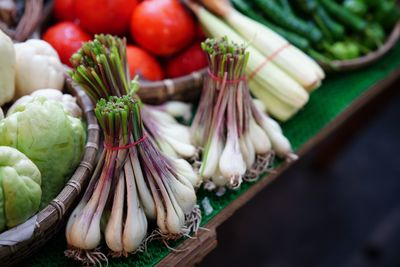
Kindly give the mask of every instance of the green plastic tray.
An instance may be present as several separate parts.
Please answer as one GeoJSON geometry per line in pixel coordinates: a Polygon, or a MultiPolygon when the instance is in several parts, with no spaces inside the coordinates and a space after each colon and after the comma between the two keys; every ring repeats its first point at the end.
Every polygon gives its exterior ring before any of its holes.
{"type": "MultiPolygon", "coordinates": [[[[283,129],[285,134],[291,142],[296,151],[305,143],[346,109],[353,101],[359,97],[377,82],[381,80],[397,68],[400,68],[400,46],[399,42],[392,51],[374,65],[367,68],[349,73],[332,74],[326,80],[321,88],[312,93],[310,100],[306,107],[302,110],[292,119],[288,122],[283,124],[283,129]]],[[[64,257],[63,252],[66,247],[66,242],[62,231],[38,253],[25,262],[26,266],[78,266],[80,265],[64,257]]],[[[159,242],[151,242],[146,253],[142,253],[126,258],[109,260],[109,266],[152,266],[156,264],[168,254],[169,250],[159,242]]],[[[223,197],[217,197],[207,192],[202,191],[197,195],[200,202],[204,197],[208,197],[214,210],[209,216],[203,216],[202,225],[210,221],[214,216],[254,184],[247,183],[242,186],[240,190],[226,193],[223,197]]],[[[176,245],[181,242],[177,242],[171,246],[176,245]]]]}

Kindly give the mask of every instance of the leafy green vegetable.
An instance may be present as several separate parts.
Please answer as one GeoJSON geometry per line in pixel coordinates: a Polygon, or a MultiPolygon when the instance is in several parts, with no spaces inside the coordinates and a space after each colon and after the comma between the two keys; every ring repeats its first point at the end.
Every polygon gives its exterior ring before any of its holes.
{"type": "Polygon", "coordinates": [[[35,164],[27,157],[16,149],[11,147],[0,146],[0,232],[4,230],[7,227],[13,227],[23,222],[38,211],[40,203],[42,192],[40,187],[41,183],[41,175],[39,170],[35,164]]]}
{"type": "Polygon", "coordinates": [[[61,104],[55,101],[47,100],[43,97],[39,97],[34,99],[30,102],[19,105],[14,109],[13,113],[0,122],[0,145],[4,145],[14,147],[23,153],[37,165],[42,175],[42,188],[43,194],[41,205],[43,207],[57,195],[63,187],[66,179],[75,169],[81,158],[86,137],[86,133],[81,121],[68,115],[64,110],[61,104]]]}

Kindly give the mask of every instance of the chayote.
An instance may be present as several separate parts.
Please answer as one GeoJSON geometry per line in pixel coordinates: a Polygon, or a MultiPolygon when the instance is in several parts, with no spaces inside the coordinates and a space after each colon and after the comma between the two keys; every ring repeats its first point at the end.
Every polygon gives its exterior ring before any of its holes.
{"type": "Polygon", "coordinates": [[[42,175],[42,196],[41,207],[43,207],[51,201],[61,190],[65,184],[66,180],[76,168],[80,161],[82,154],[86,138],[86,132],[81,121],[68,115],[64,110],[62,105],[58,102],[41,97],[38,97],[27,103],[24,103],[15,107],[14,111],[4,119],[0,121],[0,145],[10,146],[16,148],[34,162],[39,169],[42,175]]]}
{"type": "Polygon", "coordinates": [[[7,228],[13,227],[25,221],[38,211],[42,195],[41,186],[41,175],[39,170],[35,164],[27,157],[22,153],[13,147],[0,146],[0,232],[7,228]]]}

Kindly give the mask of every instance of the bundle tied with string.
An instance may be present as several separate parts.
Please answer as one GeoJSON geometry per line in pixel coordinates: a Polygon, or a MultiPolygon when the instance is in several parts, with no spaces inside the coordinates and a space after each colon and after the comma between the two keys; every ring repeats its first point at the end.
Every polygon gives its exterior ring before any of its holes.
{"type": "Polygon", "coordinates": [[[202,150],[199,171],[200,176],[206,181],[207,188],[211,189],[228,187],[234,189],[240,187],[242,181],[253,181],[262,173],[267,171],[275,154],[286,159],[292,159],[296,158],[292,151],[290,144],[283,134],[279,125],[256,106],[252,100],[245,75],[245,70],[249,55],[244,44],[237,44],[224,37],[219,39],[208,39],[202,44],[202,48],[206,52],[209,63],[208,75],[205,80],[200,102],[191,129],[192,142],[202,150]]]}
{"type": "MultiPolygon", "coordinates": [[[[154,138],[154,129],[159,135],[162,131],[156,127],[159,120],[156,116],[166,118],[167,116],[159,110],[143,104],[136,96],[139,86],[137,79],[130,81],[126,58],[126,40],[108,35],[97,35],[94,40],[83,45],[79,52],[73,56],[72,61],[75,68],[70,74],[74,81],[78,83],[97,104],[95,113],[104,134],[104,149],[89,185],[81,201],[72,214],[67,224],[66,235],[69,248],[65,255],[88,264],[99,264],[108,258],[99,248],[103,238],[109,250],[109,254],[114,257],[127,256],[142,250],[149,239],[161,239],[167,245],[167,240],[188,236],[199,229],[201,214],[198,207],[194,186],[197,182],[197,177],[189,163],[182,159],[169,156],[163,153],[154,138]],[[157,227],[147,239],[147,219],[156,221],[157,227]]],[[[167,122],[171,123],[169,116],[167,122]]]]}

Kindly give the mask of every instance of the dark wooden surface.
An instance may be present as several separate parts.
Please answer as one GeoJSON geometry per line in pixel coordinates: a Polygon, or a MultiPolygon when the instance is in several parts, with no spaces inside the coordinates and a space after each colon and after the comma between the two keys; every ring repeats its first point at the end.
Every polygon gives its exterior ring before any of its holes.
{"type": "MultiPolygon", "coordinates": [[[[349,131],[353,136],[356,131],[362,129],[360,119],[363,118],[364,123],[368,121],[368,116],[372,114],[367,112],[372,107],[379,108],[379,103],[382,104],[382,100],[391,96],[391,91],[396,90],[396,86],[392,87],[396,82],[400,82],[400,68],[373,86],[354,102],[341,114],[323,129],[315,136],[303,145],[297,153],[300,157],[304,155],[322,144],[329,147],[335,147],[334,157],[340,150],[340,144],[344,145],[346,143],[341,140],[346,138],[337,138],[338,143],[333,143],[326,142],[327,137],[339,132],[342,134],[349,131]],[[350,127],[354,121],[358,122],[355,127],[350,127]]],[[[196,239],[189,239],[185,241],[176,249],[180,251],[171,253],[161,261],[157,266],[193,266],[201,261],[210,251],[217,246],[217,228],[233,214],[237,210],[253,198],[259,192],[283,173],[287,169],[297,162],[286,162],[278,167],[274,173],[261,180],[219,213],[205,226],[206,230],[200,230],[196,239]]]]}

